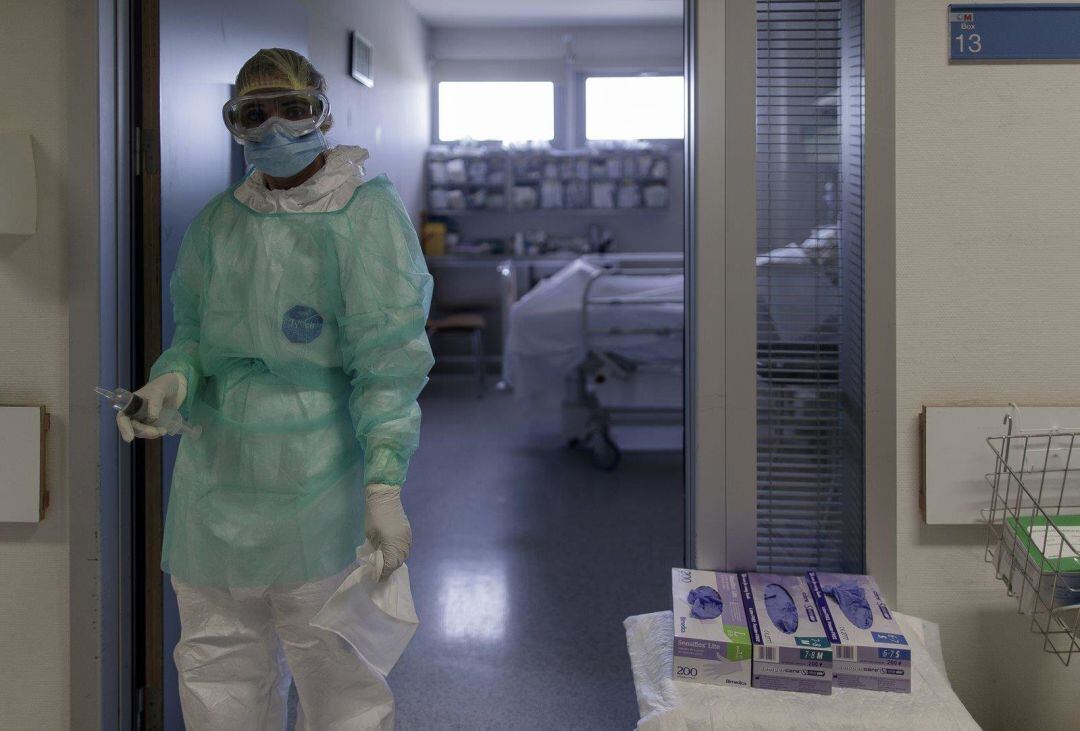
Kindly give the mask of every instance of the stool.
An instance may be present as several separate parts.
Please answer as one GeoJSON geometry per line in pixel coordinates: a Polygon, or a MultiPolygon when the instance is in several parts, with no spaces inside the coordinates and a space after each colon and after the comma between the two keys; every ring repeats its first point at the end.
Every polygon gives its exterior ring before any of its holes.
{"type": "Polygon", "coordinates": [[[427,323],[427,331],[430,338],[441,333],[455,333],[469,335],[474,359],[474,367],[479,389],[478,396],[482,397],[485,389],[484,369],[483,333],[486,326],[486,320],[482,315],[470,313],[459,313],[440,318],[429,319],[427,323]]]}

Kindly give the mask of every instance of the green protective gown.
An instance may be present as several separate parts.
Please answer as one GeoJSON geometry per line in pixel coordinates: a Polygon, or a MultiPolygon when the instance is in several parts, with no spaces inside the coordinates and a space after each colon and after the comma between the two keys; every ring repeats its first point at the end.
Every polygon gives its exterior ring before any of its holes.
{"type": "Polygon", "coordinates": [[[232,187],[203,208],[185,235],[170,286],[176,330],[172,344],[155,363],[150,377],[176,371],[186,378],[189,392],[182,410],[204,430],[199,440],[182,437],[174,470],[165,529],[162,569],[192,585],[235,587],[304,582],[335,575],[351,563],[363,538],[364,484],[401,485],[405,479],[409,460],[417,445],[421,414],[417,401],[433,361],[425,330],[432,285],[413,227],[391,182],[381,176],[359,186],[344,208],[326,213],[258,213],[235,200],[232,187]]]}

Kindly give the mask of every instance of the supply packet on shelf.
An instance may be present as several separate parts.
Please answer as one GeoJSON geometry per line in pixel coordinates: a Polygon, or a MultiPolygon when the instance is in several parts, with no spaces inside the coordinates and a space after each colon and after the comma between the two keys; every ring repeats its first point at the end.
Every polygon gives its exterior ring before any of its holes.
{"type": "Polygon", "coordinates": [[[1019,605],[1021,613],[1045,612],[1080,603],[1080,558],[1071,547],[1080,546],[1080,515],[1057,515],[1049,520],[1041,515],[1015,517],[1006,515],[1003,537],[997,549],[997,569],[1012,593],[1019,597],[1019,605]]]}
{"type": "Polygon", "coordinates": [[[751,683],[751,642],[736,574],[675,568],[672,572],[673,618],[674,622],[673,679],[716,685],[749,687],[751,683]]]}
{"type": "Polygon", "coordinates": [[[906,693],[911,691],[911,649],[899,626],[891,614],[874,579],[869,576],[808,571],[805,578],[817,605],[834,650],[833,683],[839,687],[906,693]]]}
{"type": "Polygon", "coordinates": [[[833,684],[833,648],[819,615],[820,611],[804,579],[800,576],[748,573],[739,573],[740,588],[754,647],[752,677],[752,687],[776,690],[785,690],[830,695],[833,684]]]}

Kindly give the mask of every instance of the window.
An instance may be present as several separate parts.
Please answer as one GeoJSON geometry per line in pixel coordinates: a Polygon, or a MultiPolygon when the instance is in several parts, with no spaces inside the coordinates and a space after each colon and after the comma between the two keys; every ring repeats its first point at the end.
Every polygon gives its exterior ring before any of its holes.
{"type": "Polygon", "coordinates": [[[682,76],[635,76],[631,77],[587,77],[585,83],[585,129],[587,140],[683,139],[684,134],[684,82],[682,76]]]}
{"type": "Polygon", "coordinates": [[[863,382],[862,143],[863,123],[862,0],[757,0],[757,291],[758,295],[757,410],[758,425],[757,564],[760,571],[795,572],[810,569],[862,573],[864,545],[863,382]]]}
{"type": "Polygon", "coordinates": [[[553,82],[440,82],[438,86],[438,132],[440,141],[455,141],[465,139],[503,141],[550,141],[554,139],[555,123],[554,86],[553,82]]]}

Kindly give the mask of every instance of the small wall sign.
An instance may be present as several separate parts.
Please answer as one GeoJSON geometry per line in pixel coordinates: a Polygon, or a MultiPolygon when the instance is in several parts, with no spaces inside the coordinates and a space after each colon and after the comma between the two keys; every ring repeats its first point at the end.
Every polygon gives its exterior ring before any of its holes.
{"type": "Polygon", "coordinates": [[[1080,3],[1010,4],[950,4],[948,8],[949,46],[949,58],[953,61],[1005,60],[1080,60],[1080,3]]]}

